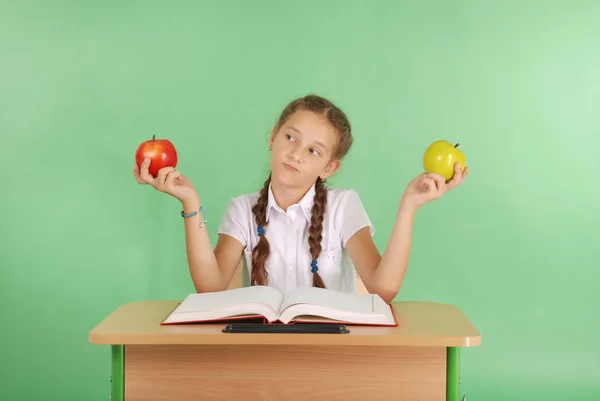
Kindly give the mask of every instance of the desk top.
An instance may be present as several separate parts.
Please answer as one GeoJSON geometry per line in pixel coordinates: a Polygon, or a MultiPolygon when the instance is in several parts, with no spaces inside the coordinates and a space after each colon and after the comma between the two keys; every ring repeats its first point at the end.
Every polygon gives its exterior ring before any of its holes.
{"type": "Polygon", "coordinates": [[[128,303],[119,307],[89,333],[89,341],[94,344],[187,344],[228,345],[263,344],[297,345],[429,346],[437,346],[450,347],[455,346],[466,347],[480,345],[480,334],[461,311],[455,306],[431,302],[393,302],[392,306],[398,322],[398,327],[348,326],[350,333],[346,334],[282,333],[246,333],[242,334],[222,333],[225,324],[193,324],[160,326],[160,322],[174,309],[179,301],[151,301],[128,303]]]}

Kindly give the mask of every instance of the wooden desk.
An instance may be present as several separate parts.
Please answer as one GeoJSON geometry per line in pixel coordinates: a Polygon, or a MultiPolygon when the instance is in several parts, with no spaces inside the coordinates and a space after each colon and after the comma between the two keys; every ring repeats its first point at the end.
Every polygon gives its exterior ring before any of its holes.
{"type": "Polygon", "coordinates": [[[224,325],[192,325],[160,326],[160,321],[175,308],[178,301],[150,301],[122,305],[89,333],[89,341],[94,344],[111,345],[112,363],[112,401],[196,400],[243,401],[258,400],[341,400],[345,401],[410,400],[437,400],[458,401],[460,397],[460,348],[480,345],[480,334],[457,307],[445,304],[421,302],[398,302],[393,305],[400,327],[371,327],[349,326],[350,334],[233,334],[220,332],[224,325]]]}

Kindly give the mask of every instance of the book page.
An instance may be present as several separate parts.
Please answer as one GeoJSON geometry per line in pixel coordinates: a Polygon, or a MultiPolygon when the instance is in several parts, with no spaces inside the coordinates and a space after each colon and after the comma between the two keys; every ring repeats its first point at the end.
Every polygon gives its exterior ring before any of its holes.
{"type": "Polygon", "coordinates": [[[376,294],[362,294],[336,291],[313,287],[293,290],[283,302],[280,320],[284,323],[288,323],[293,320],[300,321],[335,321],[353,324],[396,325],[390,306],[376,294]]]}
{"type": "Polygon", "coordinates": [[[282,303],[281,310],[285,309],[293,305],[302,304],[307,304],[316,305],[348,312],[361,313],[371,313],[375,312],[372,294],[363,294],[343,292],[330,290],[314,287],[299,288],[291,292],[282,303]]]}
{"type": "Polygon", "coordinates": [[[252,286],[216,292],[202,293],[196,293],[188,295],[180,305],[165,319],[164,323],[209,320],[214,319],[259,314],[265,316],[268,320],[273,320],[277,317],[283,298],[282,294],[274,288],[266,286],[252,286]]]}
{"type": "Polygon", "coordinates": [[[216,292],[190,294],[178,308],[176,312],[198,312],[211,310],[248,303],[262,303],[272,308],[275,312],[279,311],[283,298],[282,294],[274,288],[266,286],[251,286],[216,292]]]}

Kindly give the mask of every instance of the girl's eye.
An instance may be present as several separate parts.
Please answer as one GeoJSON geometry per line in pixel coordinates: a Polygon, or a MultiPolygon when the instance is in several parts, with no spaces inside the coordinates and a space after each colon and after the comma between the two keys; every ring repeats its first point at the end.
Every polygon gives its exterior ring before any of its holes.
{"type": "Polygon", "coordinates": [[[286,135],[286,138],[289,140],[294,140],[294,138],[290,135],[286,135]]]}
{"type": "Polygon", "coordinates": [[[319,151],[313,148],[313,149],[310,150],[310,152],[314,155],[318,155],[316,156],[320,155],[319,151]]]}

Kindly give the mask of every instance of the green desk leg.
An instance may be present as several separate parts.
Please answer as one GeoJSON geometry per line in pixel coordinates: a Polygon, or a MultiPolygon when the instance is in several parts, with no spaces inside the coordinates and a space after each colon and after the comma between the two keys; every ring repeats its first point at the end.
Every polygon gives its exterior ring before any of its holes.
{"type": "Polygon", "coordinates": [[[459,401],[460,393],[460,347],[447,347],[447,378],[446,401],[459,401]]]}
{"type": "Polygon", "coordinates": [[[110,399],[113,401],[124,401],[124,345],[111,345],[111,395],[110,399]]]}

